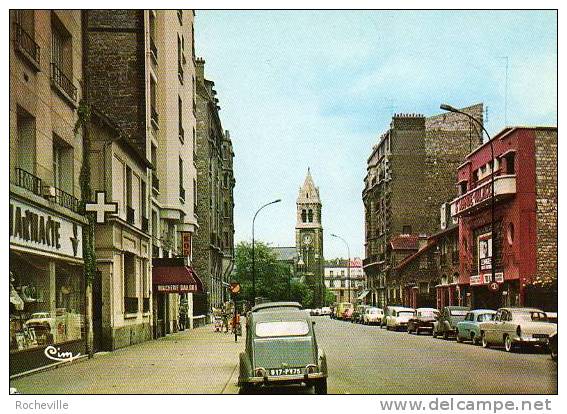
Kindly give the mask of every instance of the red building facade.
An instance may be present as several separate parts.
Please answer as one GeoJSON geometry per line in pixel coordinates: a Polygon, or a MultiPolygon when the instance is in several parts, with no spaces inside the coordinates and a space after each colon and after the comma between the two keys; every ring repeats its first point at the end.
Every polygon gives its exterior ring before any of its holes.
{"type": "MultiPolygon", "coordinates": [[[[494,308],[501,306],[523,306],[526,302],[526,286],[530,286],[544,273],[553,273],[553,268],[557,268],[557,242],[554,247],[551,233],[556,232],[557,197],[555,168],[555,191],[543,191],[542,171],[549,171],[549,164],[554,159],[549,157],[549,151],[556,151],[557,129],[544,127],[538,128],[514,127],[504,129],[489,142],[484,144],[468,155],[464,163],[458,168],[457,183],[459,196],[451,202],[451,215],[459,219],[459,273],[456,292],[460,303],[475,308],[485,307],[494,308]],[[543,250],[548,251],[555,251],[555,261],[544,266],[537,257],[543,250]],[[491,224],[492,180],[494,180],[494,235],[491,224]],[[498,291],[492,291],[487,287],[492,280],[492,265],[495,270],[495,280],[498,284],[498,291]],[[492,166],[491,143],[494,151],[494,174],[492,166]],[[555,204],[555,210],[542,207],[555,204]]],[[[554,181],[552,176],[544,185],[548,186],[554,181]]]]}

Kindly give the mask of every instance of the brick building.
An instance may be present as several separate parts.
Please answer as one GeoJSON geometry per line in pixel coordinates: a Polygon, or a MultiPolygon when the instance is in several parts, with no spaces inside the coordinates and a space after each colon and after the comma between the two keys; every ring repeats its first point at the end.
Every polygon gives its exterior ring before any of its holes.
{"type": "Polygon", "coordinates": [[[459,194],[451,203],[452,215],[459,219],[459,233],[460,269],[458,282],[460,287],[461,297],[465,304],[475,307],[488,307],[528,305],[542,307],[546,310],[557,310],[557,127],[507,127],[492,138],[495,160],[493,169],[490,143],[486,143],[469,154],[458,170],[457,179],[459,194]],[[494,225],[495,234],[491,235],[491,185],[494,179],[495,208],[494,225]],[[492,278],[492,266],[494,266],[496,281],[500,286],[497,292],[488,291],[487,285],[492,278]]]}
{"type": "Polygon", "coordinates": [[[81,12],[76,10],[10,10],[9,81],[10,85],[9,104],[9,265],[10,279],[9,326],[10,376],[53,363],[43,354],[47,346],[56,346],[60,352],[86,353],[86,331],[88,312],[85,301],[86,289],[83,268],[82,229],[87,223],[81,204],[80,172],[83,164],[83,130],[73,131],[79,116],[76,110],[83,95],[79,80],[83,79],[82,62],[83,57],[81,12]]]}
{"type": "Polygon", "coordinates": [[[196,208],[200,226],[195,238],[194,265],[197,272],[202,278],[208,296],[207,311],[212,307],[220,307],[227,298],[223,282],[227,282],[234,262],[234,233],[233,210],[234,206],[233,191],[235,184],[233,172],[233,162],[234,154],[229,132],[223,130],[219,113],[220,109],[213,82],[205,78],[204,67],[205,63],[204,59],[196,59],[196,90],[197,94],[196,107],[197,124],[196,129],[196,147],[195,160],[197,169],[196,208]]]}
{"type": "MultiPolygon", "coordinates": [[[[420,235],[429,235],[437,231],[437,216],[438,206],[454,197],[454,171],[468,153],[482,141],[482,134],[465,115],[449,113],[427,118],[421,115],[398,114],[393,117],[388,131],[382,135],[367,161],[367,173],[362,197],[365,207],[365,257],[363,265],[371,295],[371,303],[383,306],[389,303],[390,272],[394,263],[390,256],[390,240],[399,234],[420,235]]],[[[483,104],[478,104],[461,110],[482,121],[483,104]]],[[[390,290],[392,295],[398,290],[390,290]]],[[[396,295],[392,300],[399,300],[396,295]]]]}

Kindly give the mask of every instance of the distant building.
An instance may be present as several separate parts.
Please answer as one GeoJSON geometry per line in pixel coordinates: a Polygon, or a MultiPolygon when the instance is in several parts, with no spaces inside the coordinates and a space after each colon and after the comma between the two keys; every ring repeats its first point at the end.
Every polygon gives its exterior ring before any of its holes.
{"type": "Polygon", "coordinates": [[[315,185],[309,169],[308,170],[304,183],[299,192],[296,204],[296,225],[295,229],[296,249],[298,257],[298,269],[305,283],[312,289],[315,294],[314,302],[317,306],[322,299],[322,291],[320,288],[323,283],[323,267],[324,263],[323,248],[322,205],[320,198],[319,189],[315,185]]]}
{"type": "Polygon", "coordinates": [[[293,276],[295,276],[298,257],[297,250],[295,247],[284,247],[276,246],[274,247],[270,246],[269,248],[275,253],[277,261],[284,263],[288,266],[291,271],[293,276]]]}
{"type": "MultiPolygon", "coordinates": [[[[382,135],[367,161],[367,173],[362,196],[365,208],[365,258],[363,262],[364,270],[367,277],[371,304],[382,306],[402,298],[395,292],[400,292],[401,286],[393,277],[392,268],[397,262],[390,257],[391,239],[402,234],[417,236],[430,235],[437,230],[437,217],[439,205],[455,197],[454,171],[468,153],[482,142],[481,130],[464,115],[449,113],[426,118],[422,115],[408,114],[397,114],[392,119],[389,130],[382,135]]],[[[461,109],[482,121],[483,104],[461,109]]]]}
{"type": "Polygon", "coordinates": [[[202,59],[196,59],[196,81],[197,97],[195,109],[197,118],[196,134],[194,138],[196,148],[195,161],[197,167],[196,194],[196,211],[199,221],[199,230],[196,235],[195,242],[194,267],[204,283],[207,294],[207,307],[202,312],[207,312],[213,307],[219,308],[228,297],[223,282],[227,282],[234,263],[234,229],[233,214],[234,204],[233,191],[235,184],[233,172],[233,161],[234,155],[229,132],[223,129],[219,113],[220,109],[213,81],[206,79],[204,68],[206,62],[202,59]]]}
{"type": "Polygon", "coordinates": [[[363,302],[369,292],[365,288],[365,278],[362,266],[362,260],[359,258],[353,258],[350,262],[350,267],[347,259],[338,259],[326,261],[324,270],[325,286],[334,294],[336,303],[343,302],[349,302],[354,303],[359,302],[363,302]],[[349,286],[350,288],[350,298],[349,295],[349,286]]]}

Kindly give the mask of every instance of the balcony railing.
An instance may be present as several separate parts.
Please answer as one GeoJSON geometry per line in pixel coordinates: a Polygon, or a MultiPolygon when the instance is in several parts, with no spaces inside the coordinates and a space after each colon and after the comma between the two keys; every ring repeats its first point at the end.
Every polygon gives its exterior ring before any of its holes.
{"type": "MultiPolygon", "coordinates": [[[[478,208],[483,207],[490,203],[492,192],[492,180],[489,180],[477,186],[466,193],[458,197],[451,202],[451,215],[454,217],[469,213],[478,208]]],[[[516,194],[516,175],[499,175],[494,178],[494,196],[496,200],[505,196],[510,196],[516,194]]]]}
{"type": "Polygon", "coordinates": [[[128,206],[127,205],[126,213],[127,211],[126,220],[129,224],[134,225],[135,215],[135,211],[132,207],[128,206]]]}
{"type": "Polygon", "coordinates": [[[41,196],[42,183],[41,179],[30,173],[20,168],[15,168],[15,184],[20,187],[24,188],[36,194],[41,196]]]}
{"type": "Polygon", "coordinates": [[[144,217],[142,217],[142,231],[146,232],[147,233],[149,229],[149,222],[148,218],[144,217]]]}
{"type": "Polygon", "coordinates": [[[54,83],[75,103],[77,99],[77,89],[71,80],[63,73],[62,69],[58,67],[55,63],[51,63],[51,77],[54,83]]]}
{"type": "Polygon", "coordinates": [[[137,313],[139,308],[139,302],[137,297],[124,297],[124,303],[125,313],[137,313]]]}
{"type": "Polygon", "coordinates": [[[159,180],[155,172],[153,172],[152,175],[152,188],[158,191],[160,187],[159,180]]]}
{"type": "Polygon", "coordinates": [[[159,116],[157,111],[153,105],[151,107],[151,121],[153,121],[157,126],[159,123],[159,116]]]}
{"type": "Polygon", "coordinates": [[[30,59],[36,64],[39,71],[40,59],[40,48],[34,40],[32,36],[25,31],[18,23],[14,23],[15,39],[15,43],[16,49],[25,52],[30,59]]]}
{"type": "Polygon", "coordinates": [[[80,202],[77,198],[70,194],[56,187],[55,188],[55,202],[63,207],[67,208],[71,210],[76,213],[81,214],[83,210],[80,202]]]}

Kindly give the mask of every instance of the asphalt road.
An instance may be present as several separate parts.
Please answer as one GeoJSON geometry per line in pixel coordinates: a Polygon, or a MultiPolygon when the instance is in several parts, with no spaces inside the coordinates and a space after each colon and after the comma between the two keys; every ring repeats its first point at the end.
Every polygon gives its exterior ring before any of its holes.
{"type": "Polygon", "coordinates": [[[403,332],[388,331],[377,326],[368,326],[330,319],[326,317],[315,317],[317,338],[327,355],[329,372],[328,392],[334,394],[526,394],[553,394],[557,392],[557,364],[551,360],[549,354],[536,350],[520,353],[506,353],[502,348],[486,349],[466,343],[458,343],[454,340],[435,339],[425,334],[416,335],[403,332]]]}

